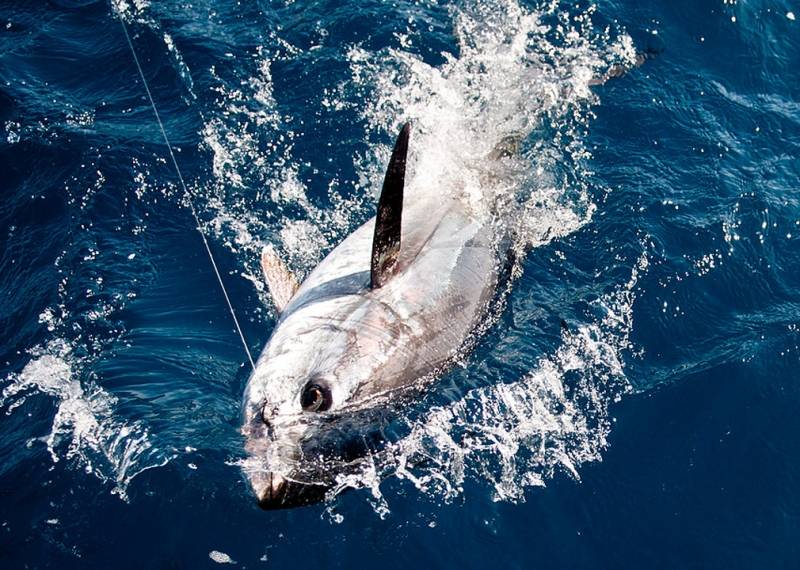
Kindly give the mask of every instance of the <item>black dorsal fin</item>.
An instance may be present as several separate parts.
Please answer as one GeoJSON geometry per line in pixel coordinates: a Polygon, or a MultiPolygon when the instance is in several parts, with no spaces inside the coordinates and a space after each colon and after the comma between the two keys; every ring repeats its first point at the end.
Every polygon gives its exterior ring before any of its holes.
{"type": "Polygon", "coordinates": [[[374,289],[382,286],[389,278],[397,262],[400,250],[404,183],[410,130],[410,124],[406,123],[402,128],[396,141],[387,170],[378,204],[371,256],[371,275],[370,287],[374,289]]]}

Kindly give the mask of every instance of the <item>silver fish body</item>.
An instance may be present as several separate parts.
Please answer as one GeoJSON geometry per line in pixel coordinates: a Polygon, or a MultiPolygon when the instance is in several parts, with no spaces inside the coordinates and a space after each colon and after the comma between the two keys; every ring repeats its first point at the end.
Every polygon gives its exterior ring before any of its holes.
{"type": "Polygon", "coordinates": [[[443,198],[421,188],[405,202],[402,227],[402,246],[391,278],[379,288],[370,288],[370,257],[375,217],[353,232],[313,270],[286,305],[248,383],[245,395],[243,431],[250,460],[244,468],[262,508],[280,508],[319,500],[337,476],[331,456],[339,456],[343,465],[365,452],[321,443],[348,441],[349,418],[369,418],[381,412],[394,394],[419,386],[448,367],[486,314],[497,287],[499,271],[498,239],[489,216],[477,214],[459,197],[443,198]],[[325,403],[317,410],[308,410],[306,405],[317,396],[325,403]]]}

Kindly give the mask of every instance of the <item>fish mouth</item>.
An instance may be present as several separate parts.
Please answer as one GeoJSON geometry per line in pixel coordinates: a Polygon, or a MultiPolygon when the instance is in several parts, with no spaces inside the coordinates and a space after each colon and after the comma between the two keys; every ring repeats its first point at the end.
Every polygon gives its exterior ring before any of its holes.
{"type": "Polygon", "coordinates": [[[259,507],[265,510],[276,510],[308,505],[322,501],[325,497],[326,487],[322,485],[305,483],[290,480],[276,473],[268,473],[263,476],[261,488],[255,490],[259,507]]]}

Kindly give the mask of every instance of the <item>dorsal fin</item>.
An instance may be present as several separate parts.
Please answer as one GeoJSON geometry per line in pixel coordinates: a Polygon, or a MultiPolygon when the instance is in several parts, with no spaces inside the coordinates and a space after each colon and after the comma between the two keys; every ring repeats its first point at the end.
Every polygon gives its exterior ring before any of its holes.
{"type": "Polygon", "coordinates": [[[410,130],[410,124],[406,123],[402,128],[397,138],[386,173],[378,204],[372,248],[371,260],[370,287],[374,289],[382,286],[389,278],[397,262],[400,250],[404,183],[410,130]]]}

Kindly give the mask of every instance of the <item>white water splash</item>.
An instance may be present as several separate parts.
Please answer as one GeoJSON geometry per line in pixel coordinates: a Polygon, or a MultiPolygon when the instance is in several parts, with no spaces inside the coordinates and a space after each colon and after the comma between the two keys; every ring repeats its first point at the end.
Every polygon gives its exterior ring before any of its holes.
{"type": "MultiPolygon", "coordinates": [[[[562,333],[561,344],[552,354],[542,357],[526,376],[516,381],[471,390],[453,404],[435,407],[410,425],[410,433],[390,446],[388,457],[382,455],[380,461],[367,461],[360,472],[340,477],[337,486],[328,495],[329,500],[348,489],[367,489],[376,512],[382,517],[389,512],[389,505],[380,490],[381,481],[390,475],[410,481],[418,490],[436,499],[451,500],[463,492],[463,484],[468,476],[491,485],[494,500],[524,501],[526,488],[545,486],[547,480],[560,472],[580,480],[579,467],[587,462],[600,460],[612,425],[610,406],[631,389],[625,377],[623,355],[629,348],[635,290],[640,275],[648,269],[648,259],[644,254],[632,270],[630,280],[594,304],[603,315],[596,321],[562,333]]],[[[327,510],[335,521],[342,519],[332,503],[327,510]]]]}
{"type": "MultiPolygon", "coordinates": [[[[51,399],[56,406],[48,434],[29,439],[29,445],[39,442],[45,445],[54,464],[64,461],[68,467],[76,467],[110,485],[112,493],[126,501],[129,484],[140,473],[167,463],[175,454],[173,449],[159,446],[145,421],[128,419],[118,412],[118,398],[101,385],[93,370],[101,355],[124,333],[114,318],[137,293],[131,288],[143,274],[129,271],[137,255],[101,246],[90,215],[95,198],[108,188],[106,177],[99,168],[79,183],[66,183],[64,190],[68,201],[82,221],[80,228],[54,261],[54,269],[60,276],[57,288],[57,303],[40,311],[39,322],[47,332],[43,341],[25,350],[20,357],[21,370],[5,376],[0,397],[0,408],[6,415],[26,413],[25,404],[42,395],[51,399]],[[118,261],[123,255],[127,262],[121,266],[118,261]]],[[[132,235],[138,234],[134,226],[132,235]]],[[[121,232],[121,225],[114,229],[121,232]]]]}
{"type": "Polygon", "coordinates": [[[546,479],[560,469],[579,480],[578,467],[585,462],[599,460],[611,427],[610,405],[631,388],[624,376],[623,351],[629,348],[634,290],[640,272],[647,268],[647,257],[642,257],[632,272],[630,280],[615,292],[600,299],[596,305],[605,312],[600,320],[562,333],[562,345],[553,354],[543,357],[527,376],[515,382],[473,390],[453,406],[432,410],[397,446],[397,475],[409,479],[423,491],[441,493],[448,499],[458,493],[466,472],[470,469],[492,485],[496,500],[521,500],[526,486],[544,486],[546,479]],[[424,457],[426,466],[415,468],[424,457]]]}
{"type": "Polygon", "coordinates": [[[61,341],[53,341],[44,349],[33,350],[32,358],[20,373],[10,375],[0,397],[0,407],[7,406],[6,414],[10,414],[33,394],[44,394],[55,399],[57,406],[50,433],[42,438],[54,463],[64,459],[76,462],[88,474],[92,474],[105,482],[112,481],[116,484],[111,492],[125,499],[128,485],[135,476],[147,469],[165,464],[170,457],[153,446],[147,428],[139,422],[126,422],[114,415],[117,398],[92,383],[82,384],[76,377],[73,367],[76,360],[69,345],[61,341]]]}
{"type": "MultiPolygon", "coordinates": [[[[528,11],[511,0],[467,1],[452,10],[459,55],[446,54],[443,66],[429,65],[422,57],[397,47],[374,53],[355,46],[348,54],[357,93],[370,102],[362,111],[370,137],[387,142],[402,122],[411,121],[413,128],[410,165],[420,192],[442,192],[453,187],[475,208],[505,213],[503,221],[524,245],[537,246],[572,233],[589,221],[596,208],[587,191],[591,174],[587,165],[591,155],[582,142],[597,98],[589,88],[595,78],[603,76],[612,65],[631,67],[637,58],[629,36],[620,32],[615,39],[608,30],[595,31],[591,19],[594,8],[577,14],[554,1],[539,10],[528,11]],[[519,145],[519,151],[498,162],[490,158],[500,142],[510,140],[519,145]]],[[[378,143],[359,163],[362,179],[371,181],[370,188],[378,190],[390,147],[378,143]]]]}
{"type": "Polygon", "coordinates": [[[119,17],[126,19],[126,21],[130,21],[135,17],[141,18],[144,12],[149,8],[150,4],[149,0],[132,0],[129,2],[125,0],[111,0],[111,7],[113,12],[119,17]]]}
{"type": "MultiPolygon", "coordinates": [[[[307,185],[300,179],[299,167],[293,156],[295,133],[292,118],[283,116],[278,111],[274,96],[271,69],[274,57],[259,47],[249,65],[256,72],[247,79],[226,75],[231,71],[212,69],[212,75],[217,82],[216,111],[203,128],[203,147],[212,154],[213,184],[204,191],[208,201],[203,205],[212,217],[208,227],[223,244],[241,259],[243,277],[249,279],[260,292],[264,291],[259,261],[261,251],[267,243],[279,249],[294,270],[301,276],[309,272],[321,259],[353,226],[353,220],[362,217],[367,203],[362,195],[346,199],[339,191],[339,182],[335,179],[328,182],[328,206],[321,207],[309,201],[307,185]]],[[[262,297],[265,305],[271,304],[265,293],[262,297]]]]}
{"type": "MultiPolygon", "coordinates": [[[[510,0],[472,0],[449,7],[460,55],[444,54],[445,64],[434,67],[408,49],[408,42],[373,53],[355,45],[346,52],[353,80],[324,89],[323,107],[359,111],[371,150],[355,157],[357,180],[348,183],[333,179],[328,186],[327,207],[319,207],[308,198],[308,189],[300,174],[302,161],[293,154],[301,123],[277,107],[271,69],[275,60],[308,55],[273,36],[272,40],[286,52],[279,56],[260,47],[245,66],[254,72],[247,78],[234,69],[212,68],[218,107],[203,126],[203,145],[212,155],[213,186],[205,189],[205,207],[213,218],[208,228],[241,260],[242,274],[263,294],[258,260],[260,251],[267,242],[275,246],[299,275],[304,275],[371,211],[390,150],[389,144],[403,121],[410,120],[414,127],[410,166],[421,192],[455,188],[478,209],[512,210],[518,214],[504,221],[526,245],[540,245],[573,232],[588,222],[596,209],[587,191],[589,153],[582,142],[597,99],[589,85],[613,66],[633,66],[636,56],[629,35],[593,28],[593,6],[581,13],[555,2],[543,3],[538,10],[529,10],[510,0]],[[522,145],[520,153],[498,165],[487,165],[487,157],[501,140],[510,136],[522,145]]],[[[408,37],[418,33],[409,23],[408,37]]]]}

